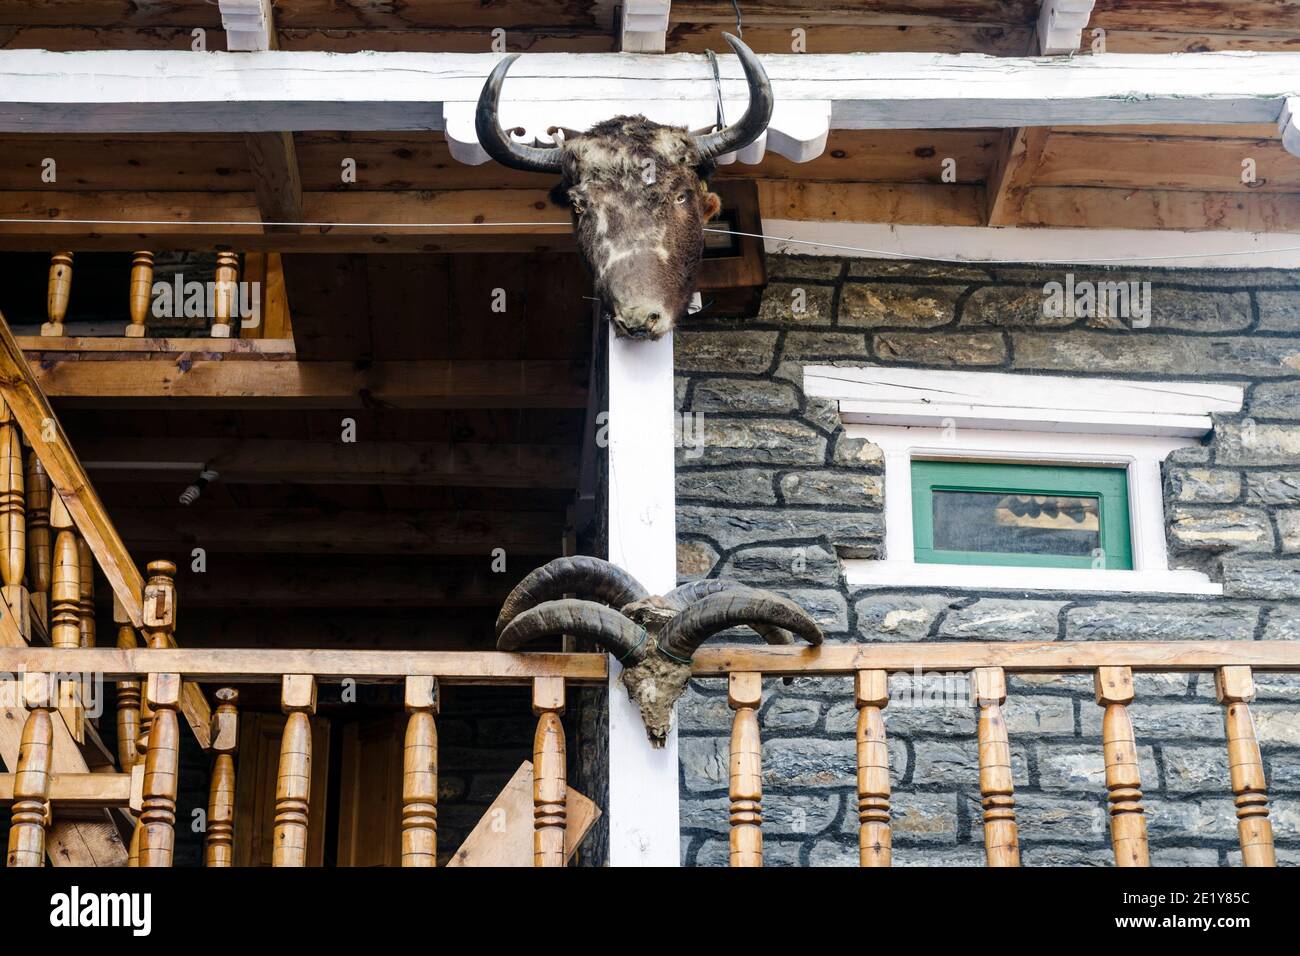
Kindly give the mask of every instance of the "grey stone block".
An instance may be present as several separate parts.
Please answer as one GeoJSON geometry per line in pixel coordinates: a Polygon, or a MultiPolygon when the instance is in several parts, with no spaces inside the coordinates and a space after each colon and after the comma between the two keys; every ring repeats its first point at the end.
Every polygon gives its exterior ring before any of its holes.
{"type": "Polygon", "coordinates": [[[878,476],[856,472],[837,472],[825,470],[792,472],[782,475],[780,479],[781,494],[787,504],[833,505],[877,509],[881,508],[883,495],[883,480],[878,476]]]}
{"type": "Polygon", "coordinates": [[[1221,551],[1227,550],[1250,551],[1272,550],[1274,542],[1273,531],[1266,512],[1261,509],[1236,506],[1192,506],[1182,505],[1171,508],[1166,517],[1170,541],[1177,548],[1192,550],[1221,551]]]}
{"type": "Polygon", "coordinates": [[[1300,598],[1300,562],[1293,559],[1260,559],[1229,554],[1222,561],[1224,590],[1226,595],[1234,597],[1249,597],[1280,600],[1300,598]]]}
{"type": "Polygon", "coordinates": [[[878,328],[883,327],[928,328],[944,325],[954,321],[956,303],[965,286],[912,285],[893,283],[847,283],[842,288],[838,314],[838,324],[843,327],[878,328]]]}
{"type": "Polygon", "coordinates": [[[1271,471],[1273,472],[1252,472],[1247,477],[1247,490],[1246,497],[1248,501],[1274,505],[1300,505],[1300,472],[1271,471]]]}
{"type": "Polygon", "coordinates": [[[1269,290],[1257,291],[1256,296],[1260,318],[1258,327],[1259,331],[1290,332],[1300,331],[1300,291],[1293,289],[1285,290],[1269,290]]]}
{"type": "Polygon", "coordinates": [[[774,363],[778,332],[745,331],[741,332],[693,331],[678,330],[674,337],[674,363],[679,372],[731,372],[760,373],[765,371],[774,363]]]}
{"type": "Polygon", "coordinates": [[[1258,384],[1251,390],[1250,397],[1246,410],[1249,416],[1261,418],[1300,419],[1300,381],[1291,380],[1275,382],[1263,382],[1258,384]]]}
{"type": "Polygon", "coordinates": [[[896,362],[920,365],[951,366],[964,368],[1001,365],[1007,358],[1006,343],[999,333],[947,333],[889,332],[872,335],[873,354],[882,362],[896,362]]]}
{"type": "Polygon", "coordinates": [[[1216,461],[1221,464],[1234,465],[1300,465],[1300,425],[1258,422],[1248,418],[1240,422],[1217,422],[1214,429],[1216,461]]]}
{"type": "Polygon", "coordinates": [[[1032,327],[1045,327],[1069,325],[1077,320],[1066,316],[1052,317],[1044,314],[1045,295],[1041,287],[991,286],[975,290],[963,305],[961,325],[968,326],[1009,327],[1015,326],[1032,327]]]}
{"type": "Polygon", "coordinates": [[[734,579],[750,585],[781,588],[796,585],[839,586],[841,574],[840,563],[833,551],[822,545],[799,545],[784,547],[755,546],[738,550],[725,561],[719,576],[734,579]]]}
{"type": "Polygon", "coordinates": [[[715,564],[719,556],[717,551],[706,543],[698,541],[683,541],[679,540],[676,547],[677,559],[677,572],[679,579],[692,579],[708,576],[715,564]]]}
{"type": "Polygon", "coordinates": [[[967,640],[1050,641],[1057,638],[1059,612],[1066,602],[983,598],[968,606],[949,610],[939,629],[939,636],[967,640]]]}
{"type": "Polygon", "coordinates": [[[1066,637],[1070,640],[1252,640],[1259,613],[1258,608],[1251,605],[1214,599],[1196,600],[1190,598],[1179,602],[1140,602],[1107,600],[1074,607],[1066,611],[1066,637]]]}
{"type": "Polygon", "coordinates": [[[679,465],[755,464],[774,465],[798,465],[821,464],[826,458],[827,438],[809,425],[786,419],[770,419],[728,418],[705,414],[702,423],[702,434],[695,435],[693,425],[691,439],[683,438],[683,446],[677,449],[676,458],[679,465]]]}
{"type": "Polygon", "coordinates": [[[779,282],[770,282],[764,290],[756,322],[760,323],[802,327],[813,326],[830,327],[832,320],[832,303],[833,289],[828,286],[779,282]]]}
{"type": "MultiPolygon", "coordinates": [[[[1087,791],[1103,796],[1106,792],[1104,755],[1100,737],[1093,741],[1065,744],[1050,743],[1037,745],[1036,752],[1039,785],[1045,790],[1087,791]]],[[[1152,746],[1139,746],[1138,751],[1139,769],[1144,789],[1154,789],[1160,780],[1152,746]]]]}
{"type": "Polygon", "coordinates": [[[865,640],[914,641],[926,638],[940,616],[951,607],[953,599],[941,595],[925,593],[902,593],[867,591],[853,594],[859,632],[865,640]]]}
{"type": "Polygon", "coordinates": [[[1221,469],[1191,468],[1170,468],[1166,475],[1168,495],[1173,501],[1183,503],[1226,503],[1236,501],[1241,494],[1242,482],[1240,473],[1221,469]]]}
{"type": "Polygon", "coordinates": [[[1300,368],[1300,338],[1254,338],[1247,336],[1197,336],[1149,335],[1138,332],[1120,334],[1080,331],[1054,332],[1027,332],[1012,333],[1013,368],[1032,370],[1145,375],[1157,369],[1167,375],[1211,376],[1222,375],[1270,378],[1295,375],[1300,368]]]}
{"type": "Polygon", "coordinates": [[[675,481],[677,499],[685,501],[698,500],[709,500],[740,504],[776,504],[771,471],[754,468],[736,468],[702,470],[677,470],[675,481]]]}
{"type": "Polygon", "coordinates": [[[699,412],[732,412],[778,414],[793,412],[799,408],[799,395],[793,384],[766,379],[749,380],[745,379],[707,378],[696,380],[691,402],[688,410],[699,412]]]}

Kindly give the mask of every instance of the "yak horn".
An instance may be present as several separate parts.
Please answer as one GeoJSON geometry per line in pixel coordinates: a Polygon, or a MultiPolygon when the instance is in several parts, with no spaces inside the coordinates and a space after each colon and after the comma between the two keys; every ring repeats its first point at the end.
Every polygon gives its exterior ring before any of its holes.
{"type": "Polygon", "coordinates": [[[515,617],[545,601],[557,600],[566,594],[618,608],[648,596],[646,589],[632,576],[608,561],[588,556],[570,556],[555,559],[529,573],[507,596],[495,624],[498,638],[515,617]]]}
{"type": "Polygon", "coordinates": [[[519,144],[513,141],[508,133],[501,128],[498,117],[500,93],[506,73],[518,54],[511,54],[501,59],[488,77],[481,91],[475,115],[475,127],[478,141],[491,158],[509,168],[535,172],[558,173],[561,169],[561,150],[555,147],[541,148],[519,144]]]}
{"type": "Polygon", "coordinates": [[[515,651],[525,644],[541,638],[568,634],[591,640],[630,666],[640,663],[645,657],[647,632],[628,618],[608,607],[592,602],[569,598],[542,603],[522,613],[511,622],[497,640],[497,649],[501,651],[515,651]]]}
{"type": "Polygon", "coordinates": [[[749,91],[749,102],[745,113],[740,120],[718,131],[694,136],[695,144],[705,158],[714,158],[741,149],[755,141],[767,129],[773,110],[774,100],[769,78],[758,58],[747,45],[731,34],[722,34],[738,56],[747,80],[749,91]]]}
{"type": "Polygon", "coordinates": [[[665,625],[658,638],[658,649],[670,658],[687,664],[696,650],[711,636],[730,627],[763,625],[788,630],[814,645],[822,644],[822,631],[805,611],[787,599],[765,590],[738,587],[710,595],[692,605],[665,625]]]}

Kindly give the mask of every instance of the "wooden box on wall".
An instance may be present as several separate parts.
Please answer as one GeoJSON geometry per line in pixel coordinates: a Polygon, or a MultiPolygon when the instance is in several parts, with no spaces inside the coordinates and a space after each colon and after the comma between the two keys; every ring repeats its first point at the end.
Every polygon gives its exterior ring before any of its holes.
{"type": "Polygon", "coordinates": [[[765,280],[763,239],[757,237],[761,231],[757,184],[751,180],[719,180],[710,185],[722,200],[722,212],[708,227],[726,229],[750,235],[731,235],[714,232],[705,232],[705,254],[697,285],[707,316],[748,317],[756,316],[765,280]]]}

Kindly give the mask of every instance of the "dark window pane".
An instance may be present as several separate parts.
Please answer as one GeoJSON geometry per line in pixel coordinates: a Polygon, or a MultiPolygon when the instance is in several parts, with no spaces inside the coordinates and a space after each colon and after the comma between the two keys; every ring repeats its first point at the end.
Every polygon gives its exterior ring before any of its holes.
{"type": "Polygon", "coordinates": [[[1045,495],[1019,495],[996,492],[935,491],[932,496],[933,518],[933,546],[935,550],[1079,556],[1088,556],[1100,547],[1099,502],[1097,498],[1045,495]]]}

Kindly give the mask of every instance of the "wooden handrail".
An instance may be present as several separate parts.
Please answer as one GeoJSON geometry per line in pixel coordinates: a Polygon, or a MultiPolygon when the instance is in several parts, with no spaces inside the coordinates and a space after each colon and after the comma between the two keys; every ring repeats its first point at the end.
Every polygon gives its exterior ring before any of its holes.
{"type": "Polygon", "coordinates": [[[123,648],[62,649],[36,647],[17,649],[0,647],[0,672],[93,673],[115,682],[150,673],[175,673],[196,682],[247,683],[279,683],[285,674],[309,675],[325,682],[353,679],[360,683],[398,683],[410,675],[431,675],[444,684],[531,684],[536,678],[559,678],[577,684],[601,684],[607,677],[607,656],[602,653],[527,653],[428,651],[169,648],[165,649],[123,648]]]}
{"type": "Polygon", "coordinates": [[[1133,671],[1214,671],[1217,701],[1224,707],[1231,787],[1237,810],[1239,838],[1245,866],[1275,866],[1276,862],[1263,763],[1249,705],[1255,696],[1254,671],[1300,671],[1300,644],[1289,642],[1117,642],[953,643],[759,647],[735,645],[699,649],[691,662],[694,677],[729,677],[729,702],[736,713],[731,740],[731,866],[761,866],[761,745],[756,717],[763,677],[854,675],[857,710],[857,792],[859,804],[859,857],[861,866],[890,865],[888,746],[880,709],[889,702],[888,673],[970,672],[970,703],[978,709],[979,783],[987,864],[992,867],[1020,866],[1020,848],[1009,734],[1001,707],[1008,697],[1006,675],[1014,673],[1092,673],[1097,704],[1104,709],[1100,742],[1105,766],[1112,846],[1117,866],[1150,866],[1150,856],[1134,725],[1127,708],[1134,700],[1133,671]]]}
{"type": "Polygon", "coordinates": [[[722,677],[734,672],[761,672],[766,676],[851,675],[861,670],[909,671],[919,667],[923,670],[970,670],[981,667],[1000,667],[1009,672],[1083,672],[1106,666],[1123,666],[1142,671],[1204,671],[1226,666],[1241,665],[1260,671],[1300,671],[1300,643],[1275,641],[1097,642],[1061,642],[955,643],[899,643],[784,646],[720,645],[700,648],[691,660],[693,677],[722,677]]]}
{"type": "MultiPolygon", "coordinates": [[[[143,626],[143,578],[91,483],[4,318],[0,312],[0,396],[21,429],[80,534],[110,584],[122,612],[136,629],[143,626]]],[[[181,711],[200,745],[206,749],[210,742],[211,710],[202,689],[190,681],[182,689],[181,711]]],[[[9,608],[11,613],[26,613],[26,609],[9,608]]]]}

